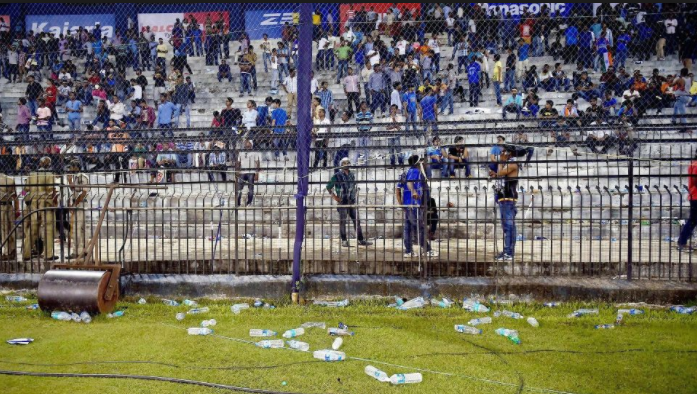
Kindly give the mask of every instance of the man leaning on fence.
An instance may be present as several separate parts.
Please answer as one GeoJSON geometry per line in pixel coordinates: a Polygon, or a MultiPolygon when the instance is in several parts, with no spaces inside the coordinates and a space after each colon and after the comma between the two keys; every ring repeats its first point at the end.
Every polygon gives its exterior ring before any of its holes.
{"type": "Polygon", "coordinates": [[[356,207],[355,206],[357,202],[356,197],[356,182],[354,173],[350,169],[351,161],[347,158],[341,159],[341,170],[334,174],[326,187],[331,196],[338,204],[338,210],[340,218],[340,228],[341,246],[346,247],[350,246],[347,235],[346,227],[347,223],[347,217],[350,217],[354,224],[359,246],[370,246],[371,244],[364,239],[356,207]]]}
{"type": "Polygon", "coordinates": [[[43,252],[46,260],[56,260],[54,253],[55,211],[54,213],[56,192],[54,187],[55,177],[50,171],[53,161],[48,157],[43,157],[39,162],[38,171],[30,172],[25,189],[26,195],[24,200],[27,207],[25,210],[24,225],[23,260],[30,260],[32,256],[39,256],[43,252]]]}
{"type": "Polygon", "coordinates": [[[85,257],[86,232],[85,231],[85,209],[88,208],[86,201],[89,189],[83,187],[90,184],[88,175],[80,172],[80,162],[77,160],[69,162],[68,169],[70,173],[67,178],[72,196],[70,202],[70,206],[71,210],[70,215],[70,248],[71,252],[68,258],[72,259],[85,257]]]}
{"type": "Polygon", "coordinates": [[[416,257],[419,255],[413,252],[413,238],[415,232],[421,249],[421,253],[429,257],[438,257],[438,252],[432,249],[426,237],[424,214],[425,210],[424,199],[425,174],[422,168],[424,164],[421,158],[416,155],[412,155],[408,160],[410,168],[402,175],[395,194],[399,205],[407,206],[404,209],[404,231],[403,235],[404,251],[404,258],[416,257]]]}
{"type": "Polygon", "coordinates": [[[16,232],[13,231],[15,224],[15,219],[20,216],[20,207],[14,179],[11,177],[0,173],[0,242],[4,242],[7,238],[7,243],[2,250],[3,252],[0,258],[3,261],[16,259],[16,232]]]}

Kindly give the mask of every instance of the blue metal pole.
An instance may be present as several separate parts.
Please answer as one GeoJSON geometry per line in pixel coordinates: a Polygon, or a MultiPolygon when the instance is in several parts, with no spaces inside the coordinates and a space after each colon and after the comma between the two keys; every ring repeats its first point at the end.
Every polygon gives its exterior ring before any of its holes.
{"type": "Polygon", "coordinates": [[[299,12],[298,68],[297,73],[297,156],[298,178],[298,190],[296,196],[296,229],[293,259],[292,292],[293,301],[298,302],[298,285],[301,278],[301,255],[304,238],[305,224],[305,198],[308,192],[308,180],[312,121],[309,109],[311,107],[310,74],[312,67],[312,38],[313,28],[312,21],[313,3],[300,3],[299,12]]]}

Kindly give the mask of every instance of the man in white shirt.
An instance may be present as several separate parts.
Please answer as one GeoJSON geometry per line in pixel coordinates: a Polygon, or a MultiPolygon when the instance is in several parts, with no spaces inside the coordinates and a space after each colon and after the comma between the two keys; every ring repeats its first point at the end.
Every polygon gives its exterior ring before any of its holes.
{"type": "Polygon", "coordinates": [[[398,54],[401,61],[404,61],[406,55],[406,51],[409,46],[409,41],[403,38],[403,39],[398,42],[397,44],[398,54]]]}
{"type": "Polygon", "coordinates": [[[366,55],[366,56],[369,61],[370,65],[374,67],[376,64],[380,64],[380,55],[378,51],[377,51],[374,46],[366,55]]]}
{"type": "Polygon", "coordinates": [[[287,94],[288,108],[288,117],[290,118],[292,115],[294,107],[297,105],[297,78],[295,69],[291,69],[290,74],[284,81],[281,85],[286,93],[287,94]]]}
{"type": "Polygon", "coordinates": [[[137,83],[137,79],[131,79],[131,85],[133,89],[133,91],[130,97],[131,100],[142,100],[143,98],[143,89],[141,85],[137,83]]]}
{"type": "Polygon", "coordinates": [[[432,49],[434,53],[433,60],[433,64],[435,67],[435,71],[437,74],[440,70],[440,53],[441,55],[440,45],[437,34],[433,34],[432,38],[428,41],[427,45],[432,49]]]}
{"type": "Polygon", "coordinates": [[[630,86],[628,90],[624,91],[622,96],[624,100],[629,100],[633,102],[639,98],[641,97],[640,93],[631,86],[630,86]]]}
{"type": "Polygon", "coordinates": [[[243,188],[246,186],[248,190],[246,206],[252,205],[254,194],[254,185],[259,179],[259,174],[261,170],[261,156],[259,152],[252,151],[254,145],[253,140],[249,139],[244,142],[244,150],[240,150],[238,154],[238,158],[236,162],[236,169],[239,175],[237,178],[237,187],[238,193],[236,203],[237,201],[237,207],[241,207],[241,201],[243,188]]]}
{"type": "Polygon", "coordinates": [[[315,78],[314,73],[315,72],[311,71],[310,91],[314,96],[319,89],[319,83],[317,79],[315,78]]]}
{"type": "Polygon", "coordinates": [[[273,48],[271,43],[268,39],[268,35],[267,34],[263,34],[263,39],[260,45],[262,52],[263,61],[264,65],[265,73],[268,73],[268,64],[270,63],[271,57],[271,53],[273,48]]]}
{"type": "Polygon", "coordinates": [[[402,111],[401,88],[403,86],[399,83],[395,83],[390,97],[390,106],[396,106],[400,114],[402,111]]]}
{"type": "Polygon", "coordinates": [[[360,79],[363,85],[365,92],[366,98],[366,102],[369,106],[371,103],[370,90],[368,84],[370,77],[373,73],[372,67],[370,62],[366,62],[365,67],[361,70],[360,75],[360,79]]]}
{"type": "Polygon", "coordinates": [[[318,44],[318,49],[316,57],[316,70],[320,71],[328,68],[327,60],[327,56],[326,51],[330,50],[329,45],[329,41],[326,34],[323,34],[321,38],[319,39],[318,44]]]}
{"type": "Polygon", "coordinates": [[[252,100],[247,101],[247,109],[243,113],[242,118],[242,122],[243,126],[249,130],[254,127],[256,127],[258,112],[256,109],[256,103],[252,100]]]}
{"type": "Polygon", "coordinates": [[[387,123],[386,127],[386,131],[390,133],[396,133],[396,135],[388,137],[388,143],[390,151],[390,164],[393,168],[397,160],[400,166],[404,164],[404,155],[401,148],[401,139],[399,134],[402,130],[402,124],[404,123],[404,119],[399,108],[394,104],[390,106],[390,113],[388,117],[383,120],[387,123]]]}
{"type": "Polygon", "coordinates": [[[110,112],[110,118],[118,122],[123,119],[125,111],[125,107],[123,103],[119,99],[115,94],[112,98],[112,101],[107,100],[106,104],[110,112]]]}
{"type": "Polygon", "coordinates": [[[676,28],[678,25],[678,20],[673,17],[669,17],[664,22],[666,30],[666,54],[671,55],[677,47],[676,34],[676,28]]]}

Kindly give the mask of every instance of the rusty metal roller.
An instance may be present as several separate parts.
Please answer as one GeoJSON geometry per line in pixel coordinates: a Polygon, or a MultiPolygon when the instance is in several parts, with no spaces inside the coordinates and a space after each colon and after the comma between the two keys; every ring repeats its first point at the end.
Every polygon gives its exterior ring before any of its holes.
{"type": "Polygon", "coordinates": [[[119,298],[119,291],[118,280],[120,267],[109,265],[87,267],[57,265],[45,273],[38,286],[38,300],[41,310],[50,312],[56,310],[78,312],[86,311],[91,314],[108,313],[113,310],[119,298]]]}

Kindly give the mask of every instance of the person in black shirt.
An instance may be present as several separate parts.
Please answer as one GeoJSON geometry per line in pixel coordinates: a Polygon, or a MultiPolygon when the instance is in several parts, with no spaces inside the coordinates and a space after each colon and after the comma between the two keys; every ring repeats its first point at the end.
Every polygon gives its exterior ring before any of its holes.
{"type": "Polygon", "coordinates": [[[222,123],[223,128],[230,128],[235,127],[239,125],[242,119],[241,111],[236,108],[232,108],[233,100],[232,98],[228,97],[226,101],[226,108],[221,111],[222,123]]]}
{"type": "Polygon", "coordinates": [[[30,75],[28,78],[28,84],[26,88],[25,95],[27,99],[28,106],[31,111],[32,116],[36,116],[36,111],[38,107],[37,100],[43,93],[43,89],[39,83],[35,82],[34,77],[30,75]]]}
{"type": "Polygon", "coordinates": [[[449,176],[452,178],[456,178],[456,169],[465,168],[465,175],[468,179],[472,177],[469,161],[469,153],[464,144],[464,139],[461,135],[454,139],[454,144],[448,148],[447,158],[450,163],[449,168],[449,176]]]}
{"type": "Polygon", "coordinates": [[[546,100],[545,107],[540,110],[539,114],[539,118],[543,120],[539,123],[541,128],[552,128],[557,126],[556,121],[559,115],[557,110],[553,107],[554,103],[550,100],[546,100]]]}
{"type": "Polygon", "coordinates": [[[596,98],[600,96],[599,92],[595,88],[595,84],[593,84],[586,71],[583,71],[580,78],[575,87],[576,89],[576,94],[587,101],[589,101],[594,97],[596,98]]]}
{"type": "Polygon", "coordinates": [[[504,146],[501,154],[497,171],[490,171],[490,177],[496,179],[498,184],[496,188],[496,202],[499,206],[501,218],[501,227],[503,231],[503,240],[504,246],[503,251],[494,259],[497,261],[513,261],[515,253],[515,246],[517,234],[516,229],[515,218],[517,214],[518,182],[519,169],[517,163],[508,161],[513,157],[515,149],[513,146],[504,146]]]}
{"type": "Polygon", "coordinates": [[[144,92],[148,84],[147,78],[143,75],[142,74],[142,70],[140,69],[136,69],[135,71],[137,76],[136,79],[136,81],[143,89],[144,92]]]}
{"type": "Polygon", "coordinates": [[[597,98],[593,97],[590,101],[590,107],[586,109],[583,114],[582,123],[585,127],[586,126],[594,122],[600,123],[607,121],[607,114],[604,108],[600,105],[598,105],[597,98]]]}

